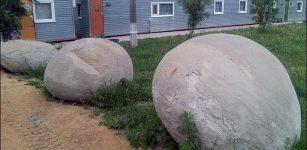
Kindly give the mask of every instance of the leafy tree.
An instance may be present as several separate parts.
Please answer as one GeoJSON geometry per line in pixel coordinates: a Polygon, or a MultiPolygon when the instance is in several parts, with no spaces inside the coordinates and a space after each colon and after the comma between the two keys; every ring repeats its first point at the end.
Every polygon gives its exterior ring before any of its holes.
{"type": "Polygon", "coordinates": [[[188,15],[188,23],[187,21],[188,26],[191,30],[191,35],[193,35],[194,31],[196,26],[200,24],[204,19],[209,17],[209,12],[206,11],[207,8],[209,4],[210,6],[211,0],[178,0],[178,3],[182,5],[185,13],[188,15]]]}
{"type": "Polygon", "coordinates": [[[259,23],[259,27],[260,31],[265,31],[266,27],[272,23],[273,20],[273,18],[274,20],[278,13],[278,8],[274,8],[274,4],[275,6],[277,4],[277,0],[252,0],[252,5],[251,14],[253,14],[254,15],[252,19],[256,22],[259,23]]]}
{"type": "Polygon", "coordinates": [[[0,29],[0,36],[2,33],[2,37],[4,41],[6,41],[12,38],[11,35],[12,32],[17,32],[21,29],[21,25],[20,18],[23,16],[27,15],[27,10],[23,7],[23,3],[19,0],[1,0],[0,3],[0,14],[1,18],[0,29]]]}

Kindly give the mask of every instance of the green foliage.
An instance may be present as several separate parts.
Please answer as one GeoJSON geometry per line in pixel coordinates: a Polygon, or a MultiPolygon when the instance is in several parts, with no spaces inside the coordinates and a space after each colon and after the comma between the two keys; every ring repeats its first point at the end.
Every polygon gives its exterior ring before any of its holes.
{"type": "Polygon", "coordinates": [[[179,4],[181,4],[183,7],[184,11],[188,16],[188,23],[187,21],[188,26],[191,30],[191,35],[193,34],[195,27],[201,23],[204,19],[209,17],[209,12],[207,12],[207,7],[210,5],[211,1],[212,0],[177,0],[179,4]]]}
{"type": "Polygon", "coordinates": [[[11,35],[12,32],[17,31],[21,29],[21,25],[20,20],[21,17],[26,15],[27,13],[26,9],[23,7],[23,3],[19,0],[1,0],[0,3],[0,14],[1,18],[0,25],[0,35],[2,32],[2,37],[4,41],[6,41],[12,38],[11,35]]]}
{"type": "MultiPolygon", "coordinates": [[[[277,15],[279,10],[277,9],[279,8],[274,8],[274,1],[272,0],[252,0],[252,5],[251,14],[253,14],[254,15],[252,19],[256,22],[259,23],[259,27],[260,31],[265,31],[266,27],[271,24],[273,20],[277,15]]],[[[277,6],[278,1],[276,0],[275,1],[277,6]]]]}
{"type": "Polygon", "coordinates": [[[135,147],[141,147],[146,148],[151,145],[152,147],[158,143],[164,143],[165,147],[170,146],[175,143],[170,136],[166,130],[164,126],[158,117],[153,106],[152,105],[146,106],[130,105],[132,106],[121,107],[117,107],[113,109],[106,111],[104,117],[104,124],[109,127],[116,129],[125,129],[125,134],[131,145],[135,147]]]}
{"type": "Polygon", "coordinates": [[[133,82],[130,82],[124,79],[122,79],[119,84],[106,85],[106,86],[100,88],[94,93],[89,97],[89,101],[97,106],[101,108],[112,108],[122,106],[126,106],[131,104],[137,101],[145,101],[147,98],[142,95],[142,90],[138,85],[133,82]]]}
{"type": "Polygon", "coordinates": [[[181,122],[180,126],[177,127],[177,130],[181,135],[183,139],[181,144],[180,142],[180,149],[183,150],[200,150],[201,148],[201,139],[198,137],[196,135],[198,131],[192,115],[193,114],[185,112],[179,116],[179,119],[181,122]]]}
{"type": "Polygon", "coordinates": [[[39,67],[35,69],[32,69],[29,71],[25,73],[25,76],[28,78],[35,78],[42,81],[44,80],[44,76],[45,68],[43,67],[39,67]]]}

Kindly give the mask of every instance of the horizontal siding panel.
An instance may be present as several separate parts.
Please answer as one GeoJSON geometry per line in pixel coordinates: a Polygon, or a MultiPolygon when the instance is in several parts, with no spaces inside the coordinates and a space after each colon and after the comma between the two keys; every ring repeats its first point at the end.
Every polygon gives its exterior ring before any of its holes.
{"type": "Polygon", "coordinates": [[[37,40],[46,41],[53,40],[57,40],[71,38],[75,37],[74,24],[72,10],[72,1],[68,0],[54,0],[55,8],[55,16],[56,22],[48,23],[37,23],[35,24],[37,40]]]}
{"type": "MultiPolygon", "coordinates": [[[[137,28],[139,33],[148,32],[156,32],[187,29],[187,16],[184,12],[182,6],[177,3],[177,0],[138,0],[136,6],[137,4],[137,28]],[[151,17],[151,2],[174,2],[175,4],[174,16],[170,17],[151,17]]],[[[214,5],[212,0],[212,4],[208,7],[208,11],[210,14],[209,18],[205,18],[205,20],[197,27],[199,28],[237,25],[252,24],[252,14],[250,14],[251,8],[251,0],[248,0],[247,9],[247,13],[239,13],[239,0],[224,0],[224,14],[218,15],[214,13],[214,5]]],[[[112,5],[109,7],[104,7],[105,20],[105,33],[107,36],[116,35],[129,34],[130,30],[129,7],[129,0],[104,0],[104,6],[108,3],[112,5]]],[[[296,7],[291,8],[289,11],[289,20],[305,20],[306,8],[306,0],[303,0],[304,7],[302,13],[298,14],[296,11],[296,7]]],[[[277,18],[283,18],[284,14],[284,0],[279,0],[277,6],[279,9],[279,13],[277,18]]],[[[296,0],[292,3],[296,4],[296,0]]]]}

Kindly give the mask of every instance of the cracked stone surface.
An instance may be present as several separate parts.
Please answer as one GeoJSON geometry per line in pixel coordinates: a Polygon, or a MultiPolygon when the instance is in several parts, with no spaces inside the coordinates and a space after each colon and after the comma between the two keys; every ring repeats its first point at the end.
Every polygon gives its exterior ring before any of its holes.
{"type": "Polygon", "coordinates": [[[293,142],[299,139],[301,131],[301,113],[298,99],[288,73],[282,64],[275,56],[262,46],[255,42],[244,37],[228,34],[211,34],[194,38],[183,43],[166,54],[156,69],[153,80],[153,95],[155,107],[160,118],[170,133],[178,143],[183,139],[176,129],[180,124],[179,116],[184,112],[189,112],[193,115],[198,131],[197,136],[201,138],[203,149],[233,149],[233,148],[246,150],[253,149],[284,149],[287,140],[293,142]]]}
{"type": "Polygon", "coordinates": [[[44,83],[49,92],[56,97],[66,100],[79,101],[85,98],[95,91],[98,87],[119,82],[123,78],[131,81],[133,77],[133,67],[131,59],[127,52],[119,45],[111,41],[103,39],[88,38],[75,41],[64,46],[50,61],[45,72],[44,83]]]}
{"type": "Polygon", "coordinates": [[[7,69],[12,72],[17,73],[23,73],[28,71],[31,69],[35,69],[41,67],[45,68],[51,57],[58,51],[50,44],[38,41],[24,40],[11,40],[2,44],[1,45],[1,66],[7,69]]]}

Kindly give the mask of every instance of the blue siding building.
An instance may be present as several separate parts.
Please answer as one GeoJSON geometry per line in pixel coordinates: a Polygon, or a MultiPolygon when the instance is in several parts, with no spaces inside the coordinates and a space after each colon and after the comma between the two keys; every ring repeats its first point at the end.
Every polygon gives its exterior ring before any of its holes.
{"type": "MultiPolygon", "coordinates": [[[[130,21],[129,0],[38,0],[38,3],[33,4],[33,14],[34,18],[36,39],[42,41],[59,41],[68,40],[85,37],[95,36],[95,31],[101,33],[97,28],[104,32],[104,36],[112,36],[125,35],[130,33],[130,21]],[[97,14],[99,19],[100,13],[102,18],[103,19],[97,20],[97,14]],[[99,2],[99,7],[95,4],[99,2]]],[[[137,26],[138,33],[146,33],[183,30],[187,30],[187,15],[185,14],[181,5],[177,3],[177,0],[136,0],[137,26]]],[[[253,24],[251,10],[252,5],[251,0],[212,0],[212,2],[207,9],[210,14],[209,18],[207,18],[196,28],[203,28],[240,25],[253,24]]],[[[279,9],[279,13],[277,17],[277,22],[288,21],[299,21],[306,20],[306,0],[278,0],[275,6],[279,9]]]]}
{"type": "Polygon", "coordinates": [[[36,35],[36,39],[42,41],[58,41],[74,39],[75,37],[75,29],[73,13],[73,4],[71,0],[38,0],[38,3],[33,4],[33,11],[35,27],[36,35]]]}
{"type": "MultiPolygon", "coordinates": [[[[178,30],[183,30],[187,29],[187,15],[185,14],[181,5],[177,3],[177,0],[136,0],[137,14],[137,27],[138,33],[143,33],[158,32],[178,30]]],[[[212,0],[212,2],[208,9],[210,16],[203,21],[197,28],[201,28],[227,26],[253,24],[252,18],[252,14],[250,14],[251,6],[251,0],[212,0]]],[[[129,7],[129,0],[104,0],[104,21],[105,19],[104,27],[106,36],[112,36],[129,34],[130,30],[129,7]]],[[[276,3],[276,7],[279,8],[279,13],[276,19],[283,21],[286,13],[287,13],[289,18],[284,21],[299,21],[306,20],[306,0],[280,0],[276,3]],[[285,6],[288,2],[290,8],[286,11],[285,6]],[[301,5],[302,12],[297,11],[299,5],[301,5]]]]}

